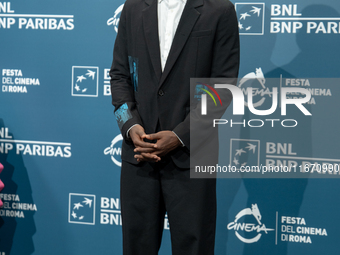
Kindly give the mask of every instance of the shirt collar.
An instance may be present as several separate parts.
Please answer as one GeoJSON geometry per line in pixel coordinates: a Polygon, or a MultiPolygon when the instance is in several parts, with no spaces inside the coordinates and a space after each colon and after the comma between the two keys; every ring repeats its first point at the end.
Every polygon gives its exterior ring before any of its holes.
{"type": "MultiPolygon", "coordinates": [[[[184,3],[184,4],[188,1],[186,0],[178,0],[176,1],[180,1],[184,3]]],[[[159,5],[162,1],[170,1],[168,0],[158,0],[159,5]]]]}

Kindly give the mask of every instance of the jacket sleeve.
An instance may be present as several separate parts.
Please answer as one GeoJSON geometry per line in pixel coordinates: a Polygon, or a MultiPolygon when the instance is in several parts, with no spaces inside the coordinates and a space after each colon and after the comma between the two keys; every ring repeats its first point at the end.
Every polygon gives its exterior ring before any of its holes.
{"type": "Polygon", "coordinates": [[[116,120],[123,136],[126,140],[127,131],[132,125],[139,124],[143,126],[141,119],[138,113],[134,96],[134,89],[133,82],[131,78],[132,73],[130,71],[130,64],[131,57],[129,58],[129,43],[127,18],[128,14],[128,4],[126,3],[122,11],[119,24],[118,31],[114,47],[113,56],[113,60],[110,72],[111,80],[111,87],[112,103],[115,108],[114,113],[116,120]]]}
{"type": "MultiPolygon", "coordinates": [[[[217,25],[215,39],[214,37],[213,58],[211,68],[210,84],[214,85],[214,78],[227,78],[226,80],[231,84],[235,84],[238,76],[240,52],[239,39],[238,23],[235,9],[232,3],[228,2],[225,11],[222,15],[217,25]]],[[[221,117],[232,100],[232,96],[228,90],[220,93],[223,103],[224,108],[214,108],[212,100],[208,100],[208,109],[216,109],[216,111],[207,114],[211,116],[203,117],[201,115],[201,106],[198,104],[195,109],[191,109],[190,112],[184,121],[178,125],[173,130],[183,142],[188,149],[190,149],[190,128],[194,127],[203,131],[209,129],[212,124],[212,119],[221,117]]],[[[191,130],[196,134],[200,133],[196,130],[191,130]]]]}

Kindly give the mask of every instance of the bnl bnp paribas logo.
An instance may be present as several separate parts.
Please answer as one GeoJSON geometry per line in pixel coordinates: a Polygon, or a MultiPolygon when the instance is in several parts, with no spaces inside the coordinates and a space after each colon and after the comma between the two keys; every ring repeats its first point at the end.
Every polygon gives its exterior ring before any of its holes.
{"type": "Polygon", "coordinates": [[[238,23],[240,35],[263,35],[264,33],[264,26],[265,8],[265,4],[263,3],[235,3],[235,5],[237,16],[239,21],[239,25],[238,23]]]}
{"type": "Polygon", "coordinates": [[[96,199],[95,195],[83,194],[70,193],[69,196],[69,206],[68,221],[69,223],[84,224],[91,225],[95,225],[95,203],[96,199]]]}
{"type": "Polygon", "coordinates": [[[71,223],[76,224],[95,225],[96,211],[99,216],[99,224],[108,225],[112,225],[121,226],[122,224],[120,203],[120,199],[118,198],[101,197],[97,200],[96,195],[75,193],[69,193],[69,203],[68,222],[71,223]],[[96,201],[99,203],[96,208],[96,201]]]}
{"type": "Polygon", "coordinates": [[[274,34],[295,34],[300,31],[309,34],[339,34],[339,23],[340,17],[334,17],[334,14],[326,13],[320,14],[321,9],[317,6],[314,7],[317,16],[305,16],[299,9],[297,4],[271,4],[268,8],[269,18],[265,20],[265,16],[267,16],[265,3],[257,3],[235,3],[235,7],[239,24],[239,29],[240,35],[264,35],[265,25],[269,25],[269,33],[274,34]]]}
{"type": "Polygon", "coordinates": [[[69,31],[74,29],[74,15],[54,14],[53,15],[47,14],[24,14],[16,12],[16,8],[20,9],[23,5],[19,4],[18,1],[12,1],[13,6],[10,2],[0,2],[0,29],[9,29],[16,28],[20,30],[40,30],[51,31],[67,30],[69,31]]]}
{"type": "Polygon", "coordinates": [[[230,162],[231,166],[235,166],[237,170],[238,169],[242,167],[244,168],[248,166],[258,166],[260,161],[260,140],[242,139],[230,139],[230,162]]]}
{"type": "Polygon", "coordinates": [[[93,97],[98,97],[98,75],[99,69],[98,67],[88,66],[72,66],[72,96],[93,97]]]}

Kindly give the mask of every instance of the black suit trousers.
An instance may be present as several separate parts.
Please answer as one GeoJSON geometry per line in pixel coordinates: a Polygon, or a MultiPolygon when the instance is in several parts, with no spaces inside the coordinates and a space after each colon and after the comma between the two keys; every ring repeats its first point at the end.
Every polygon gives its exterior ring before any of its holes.
{"type": "Polygon", "coordinates": [[[144,162],[138,165],[136,165],[123,161],[122,165],[121,180],[121,201],[122,217],[123,239],[123,255],[157,255],[160,247],[164,225],[164,216],[167,211],[170,228],[173,255],[214,255],[214,249],[216,218],[216,179],[191,179],[189,170],[178,169],[169,157],[164,160],[157,163],[144,162]]]}

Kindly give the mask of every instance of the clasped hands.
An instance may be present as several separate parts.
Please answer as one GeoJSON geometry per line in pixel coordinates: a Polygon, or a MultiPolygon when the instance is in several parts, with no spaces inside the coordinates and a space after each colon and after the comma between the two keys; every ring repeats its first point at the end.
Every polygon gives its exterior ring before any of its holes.
{"type": "Polygon", "coordinates": [[[135,147],[134,152],[137,154],[134,156],[138,162],[147,161],[154,162],[158,162],[162,159],[160,158],[176,148],[181,145],[181,143],[175,134],[171,131],[162,131],[152,134],[146,134],[143,127],[139,125],[134,125],[129,132],[129,135],[135,147]],[[156,140],[156,143],[148,142],[144,141],[144,139],[152,140],[156,140]]]}

